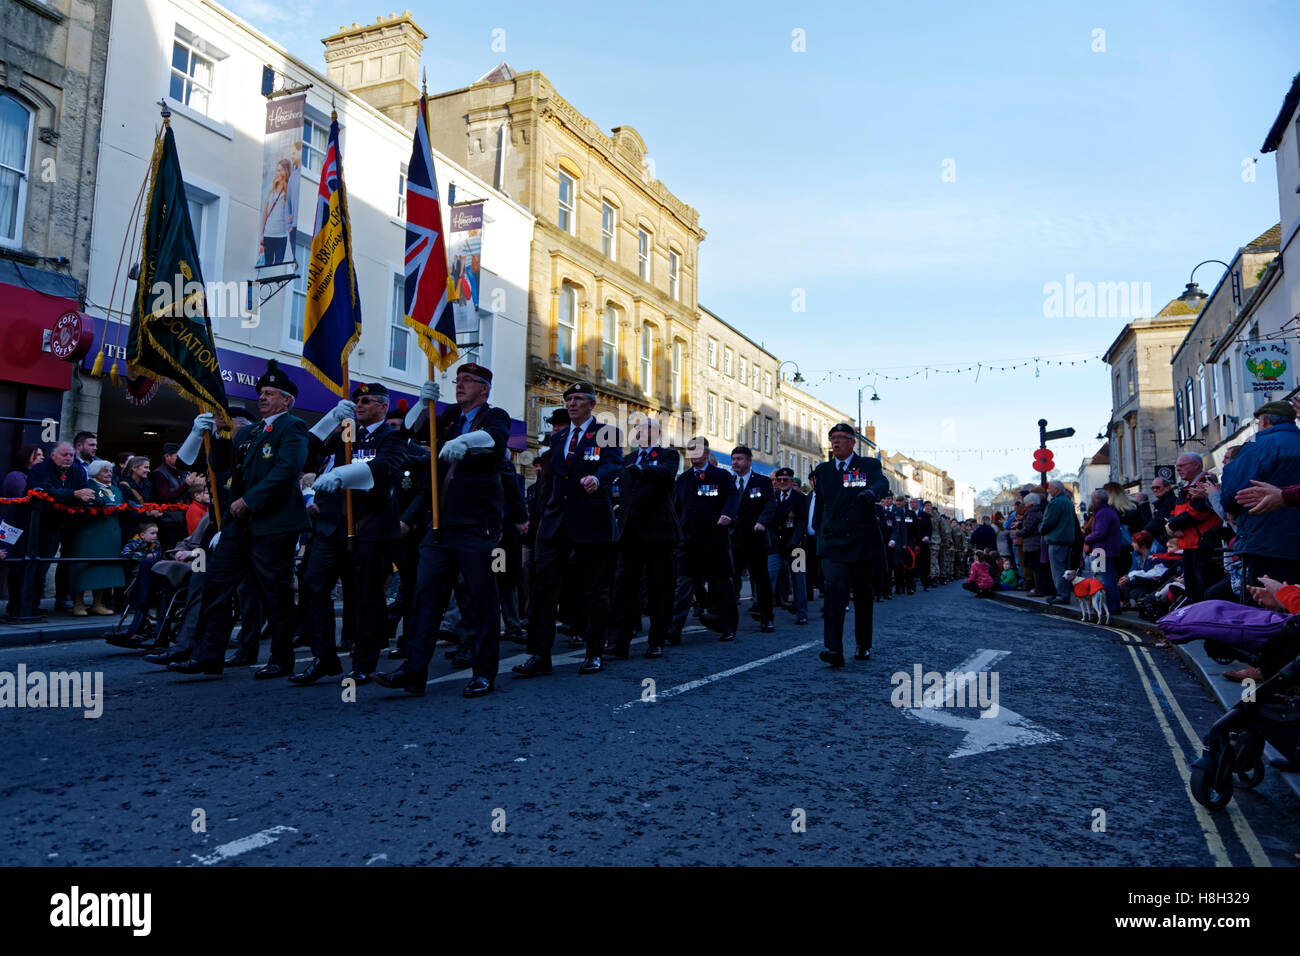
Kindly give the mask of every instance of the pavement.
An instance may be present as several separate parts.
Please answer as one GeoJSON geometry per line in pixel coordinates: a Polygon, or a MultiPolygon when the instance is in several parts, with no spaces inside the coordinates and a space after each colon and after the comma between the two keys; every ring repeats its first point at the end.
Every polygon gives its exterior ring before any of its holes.
{"type": "Polygon", "coordinates": [[[416,697],[370,685],[349,689],[329,680],[306,688],[254,680],[246,667],[214,678],[188,678],[146,665],[137,654],[92,641],[0,648],[0,673],[79,670],[103,676],[102,715],[87,720],[85,708],[0,708],[6,759],[0,765],[0,864],[153,866],[467,864],[691,865],[1297,865],[1300,799],[1273,774],[1214,815],[1190,801],[1186,769],[1221,710],[1172,648],[1155,648],[1127,625],[1105,629],[996,600],[978,600],[953,585],[876,604],[873,659],[832,670],[817,659],[823,640],[816,602],[807,627],[780,611],[776,633],[762,635],[743,609],[740,639],[731,644],[696,626],[659,661],[635,655],[589,677],[576,674],[582,655],[557,646],[554,675],[522,681],[508,674],[523,649],[505,644],[496,692],[476,701],[459,697],[466,674],[437,659],[426,696],[416,697]],[[921,693],[929,677],[951,671],[950,695],[921,693]]]}
{"type": "MultiPolygon", "coordinates": [[[[1239,663],[1226,666],[1210,659],[1201,640],[1168,645],[1180,656],[1193,675],[1209,693],[1213,694],[1225,712],[1242,699],[1242,685],[1223,676],[1223,672],[1245,666],[1239,663]]],[[[1046,598],[1032,597],[1026,592],[1004,591],[995,593],[994,598],[1023,607],[1029,607],[1044,613],[1077,619],[1081,616],[1076,604],[1065,606],[1048,604],[1046,598]]],[[[1155,623],[1139,618],[1136,612],[1126,612],[1114,619],[1117,624],[1154,642],[1164,642],[1163,634],[1155,623]]],[[[1300,797],[1300,773],[1280,771],[1270,766],[1268,772],[1277,776],[1300,797]]],[[[1282,756],[1272,745],[1265,745],[1265,758],[1282,756]]]]}

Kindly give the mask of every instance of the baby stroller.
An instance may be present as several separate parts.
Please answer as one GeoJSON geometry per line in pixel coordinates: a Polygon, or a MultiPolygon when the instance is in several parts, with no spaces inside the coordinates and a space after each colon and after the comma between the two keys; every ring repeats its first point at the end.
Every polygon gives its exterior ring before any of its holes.
{"type": "Polygon", "coordinates": [[[1191,794],[1198,803],[1212,810],[1222,809],[1230,802],[1235,786],[1251,790],[1263,781],[1265,774],[1263,755],[1265,743],[1271,744],[1291,763],[1300,762],[1300,657],[1296,657],[1255,689],[1254,700],[1241,700],[1212,726],[1205,738],[1202,754],[1192,765],[1189,785],[1191,794]]]}

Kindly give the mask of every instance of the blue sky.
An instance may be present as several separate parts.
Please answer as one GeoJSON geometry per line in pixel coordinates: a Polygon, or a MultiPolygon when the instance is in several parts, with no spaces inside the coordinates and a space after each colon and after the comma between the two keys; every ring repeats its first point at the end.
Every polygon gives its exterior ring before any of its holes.
{"type": "MultiPolygon", "coordinates": [[[[464,86],[505,58],[516,70],[541,69],[567,99],[605,128],[630,124],[643,135],[660,179],[701,216],[700,302],[779,355],[796,360],[814,394],[854,415],[860,386],[874,384],[881,401],[863,405],[884,448],[922,456],[981,489],[1006,471],[1028,480],[1038,418],[1078,430],[1055,457],[1070,472],[1101,443],[1092,439],[1108,419],[1110,389],[1099,356],[1125,323],[1124,317],[1045,318],[1046,282],[1149,282],[1154,310],[1181,292],[1191,266],[1207,258],[1223,259],[1278,220],[1273,154],[1260,158],[1253,182],[1243,181],[1242,164],[1257,152],[1299,65],[1300,5],[1292,2],[1023,4],[889,3],[547,4],[504,2],[450,6],[416,0],[410,11],[429,36],[423,51],[431,91],[464,86]],[[1003,365],[1037,356],[1081,364],[989,372],[889,380],[921,366],[1003,365]],[[495,29],[504,29],[505,53],[491,50],[495,29]],[[805,290],[806,312],[792,311],[796,289],[805,290]],[[803,30],[805,52],[792,50],[794,30],[803,30]]],[[[392,10],[350,0],[228,0],[229,7],[302,58],[321,64],[321,36],[392,10]]],[[[1196,279],[1208,291],[1220,277],[1211,264],[1196,279]]]]}

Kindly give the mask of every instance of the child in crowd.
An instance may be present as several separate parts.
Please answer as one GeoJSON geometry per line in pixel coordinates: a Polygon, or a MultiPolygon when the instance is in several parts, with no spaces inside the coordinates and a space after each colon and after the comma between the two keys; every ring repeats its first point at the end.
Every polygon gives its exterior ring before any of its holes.
{"type": "Polygon", "coordinates": [[[158,539],[159,525],[151,521],[143,524],[132,538],[123,546],[120,556],[137,563],[137,577],[131,592],[130,605],[136,612],[126,633],[137,645],[145,642],[150,635],[140,632],[146,626],[148,606],[154,590],[154,576],[151,572],[152,567],[162,556],[162,550],[158,539]]]}
{"type": "Polygon", "coordinates": [[[1003,557],[1001,560],[1000,586],[1002,590],[1016,590],[1019,585],[1019,579],[1012,561],[1009,557],[1003,557]]]}
{"type": "Polygon", "coordinates": [[[987,597],[997,588],[991,576],[988,555],[982,551],[977,551],[974,560],[971,565],[969,576],[963,584],[963,588],[974,593],[978,597],[987,597]]]}

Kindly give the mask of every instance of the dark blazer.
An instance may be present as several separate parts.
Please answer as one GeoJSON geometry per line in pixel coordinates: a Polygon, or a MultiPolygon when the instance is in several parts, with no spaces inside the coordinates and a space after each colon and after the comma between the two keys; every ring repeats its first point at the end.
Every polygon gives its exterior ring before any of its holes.
{"type": "Polygon", "coordinates": [[[894,554],[901,554],[901,549],[909,545],[909,537],[912,525],[907,523],[905,519],[911,515],[904,506],[894,505],[885,510],[885,519],[884,536],[887,546],[890,541],[894,542],[894,554]]]}
{"type": "Polygon", "coordinates": [[[711,464],[704,470],[703,480],[698,480],[694,468],[689,468],[677,478],[674,484],[674,504],[681,526],[681,551],[691,550],[698,554],[726,554],[729,549],[729,528],[717,526],[718,518],[725,514],[734,521],[739,507],[739,495],[735,487],[733,474],[711,464]]]}
{"type": "Polygon", "coordinates": [[[933,543],[934,534],[933,519],[931,515],[921,511],[915,515],[914,527],[916,531],[918,542],[927,537],[933,539],[928,543],[933,543]]]}
{"type": "Polygon", "coordinates": [[[307,531],[310,525],[299,481],[308,455],[310,435],[307,425],[287,411],[278,417],[269,428],[262,420],[246,426],[234,437],[234,458],[230,491],[221,503],[227,514],[221,526],[225,535],[237,535],[249,532],[256,536],[307,531]],[[236,520],[229,512],[229,506],[241,497],[250,510],[244,519],[236,520]]]}
{"type": "Polygon", "coordinates": [[[787,502],[780,502],[780,492],[773,491],[769,503],[757,521],[766,527],[767,546],[769,553],[782,554],[792,549],[803,546],[806,536],[808,497],[798,490],[791,489],[787,502]]]}
{"type": "MultiPolygon", "coordinates": [[[[374,541],[395,539],[400,536],[396,487],[407,466],[406,444],[399,430],[381,421],[371,434],[358,424],[352,448],[353,461],[364,460],[372,472],[374,487],[367,491],[353,490],[352,495],[355,527],[358,540],[374,541]]],[[[346,492],[315,493],[314,502],[320,510],[314,521],[317,532],[328,535],[346,527],[346,492]]],[[[309,439],[318,470],[331,458],[333,468],[346,464],[341,430],[337,430],[324,443],[314,436],[309,439]]]]}
{"type": "MultiPolygon", "coordinates": [[[[766,531],[754,531],[754,525],[760,521],[762,515],[772,500],[773,490],[770,479],[751,470],[743,493],[739,492],[739,505],[735,524],[732,530],[732,546],[739,548],[760,548],[765,550],[768,546],[768,537],[766,531]]],[[[733,474],[732,481],[733,487],[737,478],[733,474]]]]}
{"type": "Polygon", "coordinates": [[[51,495],[57,503],[65,505],[75,505],[79,503],[72,493],[88,486],[88,480],[84,467],[75,459],[67,469],[59,469],[54,463],[52,459],[47,457],[30,469],[28,476],[28,489],[40,489],[51,495]]]}
{"type": "Polygon", "coordinates": [[[611,543],[617,540],[618,532],[613,509],[611,489],[622,470],[622,437],[618,430],[594,419],[580,436],[571,459],[566,460],[573,427],[572,422],[552,438],[550,460],[552,477],[549,496],[543,505],[538,535],[541,540],[547,540],[562,531],[575,543],[611,543]],[[593,475],[600,482],[597,490],[589,495],[582,486],[581,479],[593,475]]]}
{"type": "Polygon", "coordinates": [[[641,449],[637,448],[623,458],[624,470],[617,483],[617,516],[620,540],[646,542],[678,542],[682,536],[674,503],[674,486],[680,466],[680,455],[675,449],[655,446],[648,449],[649,456],[646,465],[633,472],[627,470],[637,463],[641,449]]]}
{"type": "Polygon", "coordinates": [[[407,440],[405,447],[406,463],[397,478],[395,492],[399,514],[399,521],[413,529],[419,524],[422,508],[426,511],[430,504],[426,500],[422,506],[420,502],[421,492],[427,500],[430,468],[428,448],[415,442],[407,440]],[[424,476],[422,484],[420,475],[424,476]]]}
{"type": "MultiPolygon", "coordinates": [[[[473,450],[456,463],[438,460],[440,529],[459,529],[494,543],[499,539],[505,508],[503,470],[509,433],[509,416],[504,410],[485,404],[478,409],[469,431],[485,431],[494,439],[491,447],[473,450]]],[[[431,476],[427,458],[422,458],[416,477],[419,490],[402,518],[412,528],[424,528],[431,516],[431,476]]],[[[461,413],[458,406],[452,404],[437,417],[438,450],[459,434],[457,428],[461,413]]]]}
{"type": "Polygon", "coordinates": [[[878,460],[854,454],[848,461],[849,474],[843,479],[834,460],[822,463],[815,470],[817,493],[814,521],[818,531],[817,550],[820,560],[855,562],[884,560],[880,550],[880,536],[876,526],[875,500],[890,490],[878,460]]]}

